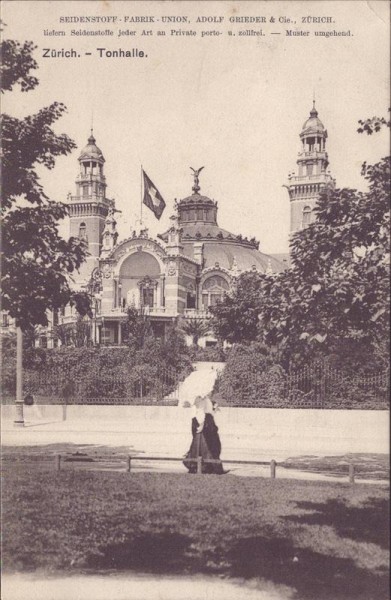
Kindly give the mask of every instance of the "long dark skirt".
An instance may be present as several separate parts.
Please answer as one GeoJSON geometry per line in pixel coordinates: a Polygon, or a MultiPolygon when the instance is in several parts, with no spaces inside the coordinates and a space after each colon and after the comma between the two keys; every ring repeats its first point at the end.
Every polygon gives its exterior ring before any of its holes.
{"type": "MultiPolygon", "coordinates": [[[[202,433],[197,433],[197,429],[199,424],[196,418],[192,418],[192,433],[193,439],[189,450],[183,463],[190,473],[197,473],[197,463],[185,459],[196,458],[200,456],[204,459],[215,459],[220,460],[221,444],[218,432],[218,428],[215,423],[213,416],[210,414],[206,414],[202,433]]],[[[202,463],[202,473],[219,474],[223,474],[224,470],[221,462],[217,463],[202,463]]]]}

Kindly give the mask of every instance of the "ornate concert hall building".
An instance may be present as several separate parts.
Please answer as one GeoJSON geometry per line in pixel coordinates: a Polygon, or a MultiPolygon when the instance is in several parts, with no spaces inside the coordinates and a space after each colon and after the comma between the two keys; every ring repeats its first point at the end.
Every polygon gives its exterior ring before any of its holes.
{"type": "MultiPolygon", "coordinates": [[[[93,338],[96,343],[109,344],[121,344],[123,340],[122,330],[127,318],[128,307],[135,307],[148,315],[152,326],[158,335],[163,335],[165,325],[180,315],[186,318],[207,318],[209,306],[222,299],[239,273],[254,271],[276,273],[284,269],[284,265],[276,259],[260,252],[255,238],[251,240],[225,230],[218,226],[218,203],[201,194],[198,176],[199,171],[195,172],[192,194],[176,202],[176,213],[171,218],[170,227],[155,239],[150,237],[146,229],[132,232],[128,238],[119,241],[116,229],[116,214],[114,201],[107,198],[104,168],[105,159],[92,133],[78,159],[80,167],[76,182],[76,195],[69,197],[70,235],[82,238],[87,242],[90,255],[82,267],[76,281],[77,289],[90,291],[94,297],[95,323],[93,338]]],[[[74,318],[69,308],[60,320],[67,323],[74,318]]]]}
{"type": "MultiPolygon", "coordinates": [[[[79,170],[76,180],[76,194],[68,197],[70,224],[70,235],[84,239],[88,246],[89,255],[75,279],[75,287],[91,294],[93,309],[92,343],[116,345],[124,342],[124,328],[129,307],[135,307],[149,317],[152,326],[157,335],[164,335],[165,327],[179,316],[188,319],[208,318],[209,308],[224,297],[239,274],[249,271],[265,273],[278,273],[287,268],[289,257],[267,255],[261,252],[257,241],[222,229],[218,223],[218,202],[202,195],[199,180],[200,169],[194,172],[194,181],[190,195],[176,202],[175,211],[169,229],[153,239],[146,229],[132,232],[126,239],[118,240],[115,201],[107,198],[104,156],[92,133],[78,158],[79,170]]],[[[310,224],[317,197],[322,188],[335,185],[327,169],[328,161],[326,149],[327,133],[314,106],[300,133],[301,147],[297,161],[298,175],[290,174],[287,186],[291,208],[291,233],[310,224]]],[[[52,325],[72,323],[77,318],[73,308],[69,306],[61,314],[53,316],[52,325]]],[[[56,345],[60,343],[46,331],[41,340],[42,345],[56,345]]],[[[201,344],[211,345],[216,342],[211,336],[201,340],[201,344]]]]}

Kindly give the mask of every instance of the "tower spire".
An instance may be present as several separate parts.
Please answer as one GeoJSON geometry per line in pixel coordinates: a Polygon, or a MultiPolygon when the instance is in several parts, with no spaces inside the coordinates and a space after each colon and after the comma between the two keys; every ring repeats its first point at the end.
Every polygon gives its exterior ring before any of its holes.
{"type": "Polygon", "coordinates": [[[313,118],[318,116],[318,112],[317,112],[315,104],[316,104],[315,95],[315,90],[313,93],[313,106],[311,111],[310,112],[310,116],[313,118]]]}
{"type": "Polygon", "coordinates": [[[88,138],[88,142],[91,144],[95,144],[96,141],[93,134],[94,121],[94,117],[93,108],[91,111],[91,122],[90,133],[90,137],[88,138]]]}

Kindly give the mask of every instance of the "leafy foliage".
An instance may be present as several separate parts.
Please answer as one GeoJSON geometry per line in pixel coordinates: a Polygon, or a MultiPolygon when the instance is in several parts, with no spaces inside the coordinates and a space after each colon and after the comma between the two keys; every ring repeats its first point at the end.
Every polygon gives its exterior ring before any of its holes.
{"type": "Polygon", "coordinates": [[[207,320],[200,318],[189,318],[182,321],[180,325],[184,333],[191,338],[193,346],[198,346],[199,339],[203,337],[209,333],[211,328],[209,323],[207,320]]]}
{"type": "MultiPolygon", "coordinates": [[[[143,398],[147,396],[163,397],[175,389],[179,379],[185,377],[192,369],[189,350],[183,339],[183,335],[174,328],[168,331],[165,340],[155,338],[152,333],[146,337],[143,347],[136,350],[134,346],[113,348],[87,346],[86,341],[89,337],[89,320],[80,316],[77,322],[64,330],[64,346],[54,349],[31,348],[24,353],[25,381],[25,390],[46,398],[46,400],[55,403],[65,397],[69,401],[83,402],[87,399],[121,398],[130,402],[133,398],[143,398]]],[[[4,396],[13,396],[15,392],[15,336],[8,342],[9,350],[4,356],[2,389],[4,396]]]]}
{"type": "Polygon", "coordinates": [[[251,342],[247,344],[236,344],[229,354],[225,368],[218,381],[217,395],[224,400],[224,404],[232,406],[250,406],[255,407],[264,405],[271,406],[287,405],[284,396],[285,373],[276,361],[276,356],[263,344],[259,342],[251,342]]]}
{"type": "Polygon", "coordinates": [[[31,55],[36,48],[33,43],[27,41],[22,44],[13,40],[7,40],[1,46],[0,74],[1,78],[2,91],[10,91],[15,84],[19,85],[22,91],[28,91],[34,89],[38,83],[38,79],[29,73],[32,70],[37,69],[38,65],[31,55]]]}
{"type": "MultiPolygon", "coordinates": [[[[359,120],[360,127],[356,130],[360,133],[367,133],[368,135],[372,135],[372,133],[380,131],[383,125],[390,127],[391,123],[390,119],[387,120],[383,117],[374,117],[364,120],[359,120]]],[[[390,113],[390,108],[389,111],[390,113]]]]}
{"type": "Polygon", "coordinates": [[[82,347],[89,346],[92,344],[91,337],[91,323],[89,319],[79,315],[76,319],[76,321],[71,323],[61,324],[54,326],[52,334],[54,338],[60,340],[61,344],[65,346],[72,346],[77,348],[82,347]]]}
{"type": "MultiPolygon", "coordinates": [[[[65,205],[51,200],[45,195],[36,170],[37,165],[42,165],[50,169],[54,167],[56,157],[68,154],[76,145],[66,134],[57,135],[51,127],[66,110],[63,104],[55,102],[48,107],[42,108],[37,114],[18,119],[4,113],[1,120],[3,152],[3,163],[2,167],[3,183],[2,226],[4,255],[2,279],[2,308],[8,312],[25,331],[35,325],[47,325],[47,309],[55,310],[67,304],[71,298],[71,274],[80,267],[86,255],[86,243],[76,238],[62,239],[58,231],[58,222],[66,216],[67,210],[65,205]]],[[[4,40],[1,45],[3,61],[2,72],[2,92],[11,90],[18,84],[24,92],[34,89],[39,81],[28,73],[38,67],[32,56],[34,45],[28,41],[22,45],[12,40],[4,40]]]]}
{"type": "Polygon", "coordinates": [[[150,321],[147,316],[134,306],[129,306],[127,312],[127,320],[123,328],[124,337],[127,341],[129,347],[134,349],[134,351],[138,351],[142,349],[147,339],[153,336],[150,321]]]}
{"type": "MultiPolygon", "coordinates": [[[[279,346],[284,364],[299,362],[318,355],[331,355],[344,362],[348,360],[346,352],[347,345],[363,368],[383,366],[386,359],[389,322],[389,234],[390,159],[386,158],[374,165],[363,164],[362,173],[368,185],[368,191],[364,193],[349,189],[326,190],[321,195],[315,208],[316,220],[307,228],[294,234],[291,241],[291,268],[278,275],[244,274],[240,276],[235,291],[216,307],[212,308],[214,329],[220,337],[231,342],[251,342],[258,339],[270,346],[279,346]]],[[[375,131],[378,125],[371,123],[375,131]]]]}
{"type": "Polygon", "coordinates": [[[235,287],[231,294],[225,296],[224,300],[211,307],[212,319],[211,325],[217,336],[221,339],[233,343],[249,342],[254,341],[257,337],[258,316],[261,308],[261,295],[263,276],[256,272],[252,273],[243,273],[238,279],[235,287]]]}
{"type": "Polygon", "coordinates": [[[228,355],[230,351],[230,347],[224,349],[222,344],[218,343],[217,345],[213,346],[208,346],[204,347],[194,346],[190,347],[190,354],[192,361],[209,362],[226,362],[228,355]]]}

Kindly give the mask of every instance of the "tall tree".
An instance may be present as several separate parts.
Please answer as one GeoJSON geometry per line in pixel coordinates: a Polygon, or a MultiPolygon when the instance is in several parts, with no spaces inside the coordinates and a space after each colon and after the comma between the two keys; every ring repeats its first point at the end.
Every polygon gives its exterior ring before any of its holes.
{"type": "Polygon", "coordinates": [[[226,295],[223,300],[210,308],[212,315],[211,327],[219,338],[230,343],[239,343],[253,341],[258,337],[258,316],[261,310],[262,294],[262,287],[264,276],[258,273],[251,272],[240,275],[231,293],[226,295]]]}
{"type": "MultiPolygon", "coordinates": [[[[85,243],[77,238],[64,239],[59,235],[58,224],[67,214],[66,205],[47,198],[36,171],[38,164],[52,169],[58,156],[66,155],[75,148],[74,142],[65,134],[57,135],[51,127],[66,110],[62,103],[54,102],[50,106],[43,108],[36,114],[19,119],[3,113],[1,120],[3,152],[2,171],[3,178],[2,229],[3,262],[2,267],[2,307],[15,319],[18,326],[25,330],[35,325],[47,325],[47,310],[60,308],[69,302],[72,296],[71,285],[71,275],[82,263],[86,255],[85,243]]],[[[2,61],[1,72],[1,92],[10,92],[18,85],[23,93],[34,89],[38,83],[37,78],[30,73],[38,67],[32,55],[35,48],[31,42],[19,43],[12,40],[3,40],[1,46],[2,61]]]]}
{"type": "MultiPolygon", "coordinates": [[[[291,241],[292,268],[276,276],[248,274],[242,275],[232,296],[213,309],[215,331],[230,342],[251,341],[258,338],[270,345],[278,344],[287,356],[312,356],[317,352],[337,355],[345,361],[347,348],[368,365],[379,350],[379,357],[386,359],[389,321],[389,235],[390,159],[386,158],[374,165],[363,165],[362,174],[367,182],[368,189],[365,193],[343,188],[321,194],[315,209],[316,221],[307,228],[294,234],[291,241]]],[[[369,134],[388,122],[374,118],[361,122],[361,129],[369,134]]]]}

